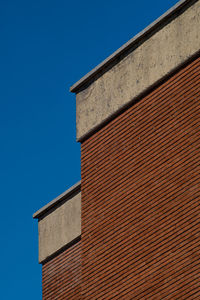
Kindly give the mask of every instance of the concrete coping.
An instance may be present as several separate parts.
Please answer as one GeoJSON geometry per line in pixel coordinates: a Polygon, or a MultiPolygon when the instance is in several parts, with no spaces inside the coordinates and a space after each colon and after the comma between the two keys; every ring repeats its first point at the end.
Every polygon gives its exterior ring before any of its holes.
{"type": "Polygon", "coordinates": [[[126,109],[132,105],[173,74],[179,70],[190,61],[199,55],[200,47],[200,0],[182,0],[173,7],[143,31],[128,42],[101,64],[72,86],[71,91],[76,93],[76,133],[77,141],[82,142],[88,138],[126,109]]]}
{"type": "Polygon", "coordinates": [[[183,9],[187,4],[191,3],[191,4],[197,1],[187,0],[181,0],[166,12],[158,18],[143,30],[131,39],[112,54],[101,63],[98,65],[92,70],[84,76],[78,81],[70,87],[70,91],[74,93],[78,93],[83,87],[83,86],[87,85],[100,74],[108,67],[113,64],[113,62],[118,60],[122,54],[124,54],[129,51],[129,49],[136,45],[143,40],[144,40],[149,37],[148,36],[152,34],[152,33],[155,29],[159,30],[164,25],[166,21],[179,13],[179,11],[183,9]]]}
{"type": "Polygon", "coordinates": [[[64,192],[50,202],[34,213],[33,216],[34,219],[39,219],[43,217],[50,209],[54,208],[60,204],[65,198],[66,201],[68,197],[69,198],[74,194],[78,192],[80,192],[81,188],[81,181],[78,182],[64,192]]]}

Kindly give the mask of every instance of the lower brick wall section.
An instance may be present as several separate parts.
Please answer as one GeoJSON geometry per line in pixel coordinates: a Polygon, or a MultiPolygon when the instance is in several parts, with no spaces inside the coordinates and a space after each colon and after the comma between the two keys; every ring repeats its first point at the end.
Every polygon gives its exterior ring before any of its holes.
{"type": "Polygon", "coordinates": [[[42,270],[42,276],[43,296],[43,300],[69,300],[67,299],[73,300],[77,300],[81,299],[80,285],[81,277],[81,241],[74,244],[67,249],[63,252],[43,265],[42,270]]]}
{"type": "Polygon", "coordinates": [[[83,299],[91,300],[130,299],[192,299],[200,299],[199,272],[199,251],[200,241],[199,237],[200,189],[199,176],[200,170],[200,57],[191,63],[145,97],[131,107],[81,144],[82,174],[82,289],[83,299]]]}

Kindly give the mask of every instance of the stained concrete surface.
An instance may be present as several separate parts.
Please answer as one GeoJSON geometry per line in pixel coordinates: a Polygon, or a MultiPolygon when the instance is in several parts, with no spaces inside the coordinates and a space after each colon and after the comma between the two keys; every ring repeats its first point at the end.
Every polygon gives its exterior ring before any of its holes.
{"type": "Polygon", "coordinates": [[[160,29],[118,63],[84,89],[77,93],[76,97],[77,119],[77,139],[80,140],[92,130],[98,126],[128,103],[138,96],[149,87],[178,67],[193,55],[200,49],[200,1],[198,1],[169,23],[160,29]]]}
{"type": "Polygon", "coordinates": [[[81,235],[81,191],[75,195],[70,199],[63,202],[57,207],[55,207],[49,212],[43,218],[39,220],[38,224],[39,232],[39,262],[42,262],[75,239],[81,235]]]}

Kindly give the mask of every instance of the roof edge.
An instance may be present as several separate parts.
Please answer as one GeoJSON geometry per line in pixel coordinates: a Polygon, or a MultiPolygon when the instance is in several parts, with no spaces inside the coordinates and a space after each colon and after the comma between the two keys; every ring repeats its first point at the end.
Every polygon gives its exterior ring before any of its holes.
{"type": "Polygon", "coordinates": [[[176,4],[168,10],[143,30],[131,39],[117,50],[84,76],[78,81],[70,87],[70,91],[74,93],[80,92],[79,91],[79,89],[83,87],[83,85],[87,84],[93,77],[99,73],[115,60],[121,55],[127,51],[131,47],[135,44],[136,44],[154,30],[161,25],[169,18],[175,14],[185,6],[190,3],[194,3],[198,1],[199,0],[181,0],[176,4]]]}
{"type": "Polygon", "coordinates": [[[80,192],[81,188],[81,181],[78,182],[64,192],[54,199],[37,211],[33,214],[33,218],[35,219],[39,219],[48,211],[52,208],[58,205],[62,200],[66,199],[66,200],[73,194],[77,192],[80,192]]]}

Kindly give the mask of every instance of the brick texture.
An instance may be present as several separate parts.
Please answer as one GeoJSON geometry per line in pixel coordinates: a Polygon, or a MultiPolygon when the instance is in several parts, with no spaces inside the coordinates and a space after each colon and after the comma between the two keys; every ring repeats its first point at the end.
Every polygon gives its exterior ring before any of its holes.
{"type": "Polygon", "coordinates": [[[76,300],[81,299],[80,291],[81,269],[81,243],[80,241],[75,244],[43,265],[42,270],[43,299],[44,300],[66,300],[70,299],[71,300],[76,300]]]}
{"type": "Polygon", "coordinates": [[[200,187],[199,178],[200,170],[199,133],[200,116],[199,112],[200,104],[200,57],[192,62],[146,96],[132,106],[81,144],[82,200],[82,290],[83,299],[152,299],[200,299],[199,273],[200,275],[199,258],[200,241],[199,236],[199,205],[200,187]]]}

